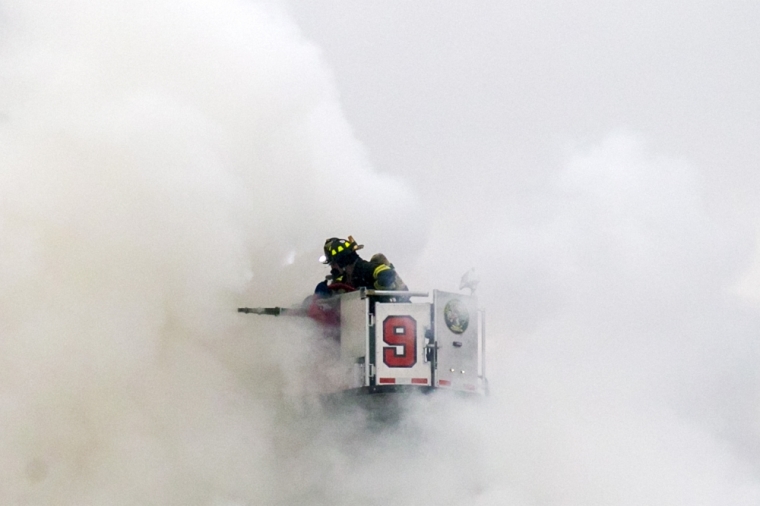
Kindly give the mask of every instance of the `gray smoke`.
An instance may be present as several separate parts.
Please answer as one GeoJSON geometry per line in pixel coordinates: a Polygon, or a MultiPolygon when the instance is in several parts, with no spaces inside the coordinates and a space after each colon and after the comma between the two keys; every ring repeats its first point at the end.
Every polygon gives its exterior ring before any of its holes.
{"type": "MultiPolygon", "coordinates": [[[[570,148],[562,165],[514,196],[515,201],[489,201],[487,213],[476,204],[442,210],[441,220],[452,225],[433,232],[418,265],[428,267],[426,283],[449,279],[473,261],[484,275],[479,298],[488,311],[491,399],[473,424],[482,439],[478,459],[486,486],[472,497],[486,504],[753,504],[760,498],[760,435],[754,423],[758,414],[757,367],[760,350],[756,341],[759,319],[746,294],[754,244],[751,225],[731,220],[710,202],[711,192],[693,164],[654,153],[642,136],[622,130],[595,144],[570,148]],[[461,245],[477,245],[467,255],[447,254],[461,245]]],[[[443,440],[447,446],[459,438],[456,424],[443,440]]]]}
{"type": "Polygon", "coordinates": [[[0,500],[5,504],[483,504],[758,504],[760,457],[757,319],[752,264],[754,230],[717,206],[698,165],[658,153],[643,136],[625,130],[568,151],[565,161],[511,187],[507,198],[496,184],[477,199],[461,181],[488,177],[475,171],[441,174],[442,183],[462,187],[457,200],[435,188],[420,196],[403,180],[375,172],[342,113],[337,90],[317,48],[307,42],[276,4],[233,1],[0,2],[0,452],[0,500]],[[491,398],[476,404],[432,398],[414,399],[399,424],[374,424],[361,411],[323,412],[315,395],[341,381],[329,365],[333,351],[310,322],[237,315],[236,306],[297,304],[326,273],[316,261],[325,237],[349,235],[391,258],[412,287],[454,289],[460,275],[475,264],[482,278],[480,301],[488,309],[491,398]]]}
{"type": "Polygon", "coordinates": [[[0,309],[2,313],[0,437],[1,502],[8,504],[177,504],[274,503],[292,487],[278,463],[287,441],[301,433],[287,414],[304,410],[303,399],[320,388],[320,348],[309,325],[242,318],[234,310],[240,305],[297,303],[325,273],[316,261],[326,236],[348,229],[369,241],[393,230],[413,243],[418,231],[399,227],[403,217],[416,214],[413,194],[399,181],[373,173],[342,116],[329,75],[322,67],[317,53],[277,11],[244,2],[53,2],[2,2],[0,165],[0,309]]]}

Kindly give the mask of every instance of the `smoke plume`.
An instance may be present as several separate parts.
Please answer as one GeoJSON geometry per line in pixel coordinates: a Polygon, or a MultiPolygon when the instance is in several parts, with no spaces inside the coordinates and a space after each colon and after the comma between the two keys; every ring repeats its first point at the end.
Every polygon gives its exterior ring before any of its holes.
{"type": "Polygon", "coordinates": [[[305,40],[277,3],[234,0],[71,2],[0,1],[0,439],[0,501],[4,504],[171,504],[246,505],[261,504],[526,505],[757,504],[760,499],[760,441],[756,334],[760,325],[753,305],[751,228],[736,224],[716,206],[698,165],[653,152],[645,137],[624,130],[569,152],[563,164],[524,181],[516,170],[508,198],[477,170],[456,176],[482,179],[483,198],[450,199],[431,188],[416,193],[406,181],[376,172],[341,112],[338,91],[317,47],[305,40]],[[490,397],[480,404],[420,396],[411,400],[401,421],[377,424],[360,410],[324,411],[316,401],[318,393],[342,380],[329,366],[335,351],[311,322],[236,314],[235,307],[297,304],[326,273],[316,261],[324,238],[352,234],[373,253],[386,252],[413,289],[455,289],[459,275],[475,265],[482,277],[479,299],[488,311],[490,397]]]}

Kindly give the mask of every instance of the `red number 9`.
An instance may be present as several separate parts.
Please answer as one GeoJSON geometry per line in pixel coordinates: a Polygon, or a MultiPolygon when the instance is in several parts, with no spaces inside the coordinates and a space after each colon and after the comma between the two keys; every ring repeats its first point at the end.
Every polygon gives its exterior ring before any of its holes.
{"type": "Polygon", "coordinates": [[[405,315],[401,316],[390,316],[385,319],[383,323],[383,341],[392,346],[387,346],[383,347],[383,361],[387,367],[401,367],[406,368],[413,367],[417,361],[416,320],[410,316],[405,315]]]}

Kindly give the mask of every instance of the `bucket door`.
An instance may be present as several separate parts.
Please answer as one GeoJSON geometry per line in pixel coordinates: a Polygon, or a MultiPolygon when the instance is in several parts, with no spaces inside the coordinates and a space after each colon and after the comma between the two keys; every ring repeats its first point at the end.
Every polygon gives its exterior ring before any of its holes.
{"type": "Polygon", "coordinates": [[[401,384],[427,386],[431,386],[431,365],[427,360],[425,345],[425,331],[430,328],[430,303],[376,303],[375,308],[375,346],[376,384],[381,385],[401,384]]]}
{"type": "Polygon", "coordinates": [[[482,390],[478,372],[479,340],[477,301],[475,297],[461,294],[444,292],[435,290],[433,296],[435,341],[437,345],[437,366],[435,374],[436,386],[457,390],[474,392],[482,390]]]}

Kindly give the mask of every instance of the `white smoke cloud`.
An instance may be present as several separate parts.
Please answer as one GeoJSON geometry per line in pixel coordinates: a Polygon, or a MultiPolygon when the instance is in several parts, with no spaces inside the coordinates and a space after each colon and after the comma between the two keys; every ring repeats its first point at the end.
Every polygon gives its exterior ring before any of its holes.
{"type": "Polygon", "coordinates": [[[757,474],[759,438],[752,421],[757,418],[757,319],[734,294],[736,281],[743,278],[752,258],[751,226],[731,221],[711,201],[715,197],[694,164],[655,153],[642,136],[621,130],[592,145],[572,147],[564,165],[516,195],[518,203],[490,201],[487,210],[471,205],[444,209],[418,266],[429,266],[434,278],[455,280],[471,261],[481,273],[480,302],[488,309],[489,365],[492,397],[477,421],[431,422],[431,426],[445,425],[452,433],[439,439],[446,445],[457,444],[457,432],[469,427],[480,433],[481,493],[469,497],[484,504],[754,504],[760,496],[757,474]]]}
{"type": "Polygon", "coordinates": [[[50,2],[9,1],[0,5],[0,363],[0,502],[11,504],[592,504],[756,504],[759,496],[756,378],[756,320],[732,297],[753,252],[744,232],[713,211],[698,166],[649,153],[646,141],[625,132],[573,152],[561,170],[510,192],[511,202],[466,200],[436,207],[429,229],[414,193],[401,181],[374,172],[341,113],[335,86],[317,51],[273,5],[232,1],[50,2]],[[481,406],[417,398],[399,425],[365,424],[360,413],[315,413],[310,396],[335,379],[323,364],[333,350],[314,337],[318,330],[304,323],[236,315],[236,306],[296,303],[325,272],[315,261],[326,236],[347,235],[408,261],[401,274],[413,287],[450,287],[474,264],[482,275],[480,299],[489,310],[491,397],[481,406]]]}
{"type": "Polygon", "coordinates": [[[316,52],[273,7],[241,2],[49,2],[3,2],[0,95],[0,322],[1,407],[0,502],[8,504],[223,504],[278,501],[287,486],[276,465],[283,441],[300,434],[281,411],[299,410],[302,395],[315,390],[313,364],[321,352],[309,326],[239,318],[234,309],[243,303],[297,303],[325,273],[316,261],[325,237],[353,233],[368,240],[392,230],[413,241],[420,230],[400,227],[404,218],[417,212],[413,194],[400,182],[373,172],[342,116],[333,85],[316,52]]]}
{"type": "Polygon", "coordinates": [[[502,366],[491,368],[497,419],[505,421],[500,436],[494,439],[492,462],[501,462],[510,484],[541,504],[754,504],[760,496],[760,482],[756,479],[757,433],[746,426],[759,408],[750,383],[757,357],[751,316],[737,309],[738,302],[730,294],[732,285],[744,272],[752,249],[745,230],[735,224],[729,227],[709,206],[709,193],[696,168],[685,162],[651,154],[641,137],[619,132],[597,145],[576,151],[563,169],[550,179],[533,205],[535,220],[529,230],[503,222],[488,247],[508,268],[486,263],[501,284],[484,288],[487,305],[508,307],[509,315],[492,315],[492,324],[514,336],[508,350],[497,344],[491,358],[502,366]],[[532,275],[542,289],[530,289],[532,275]]]}

